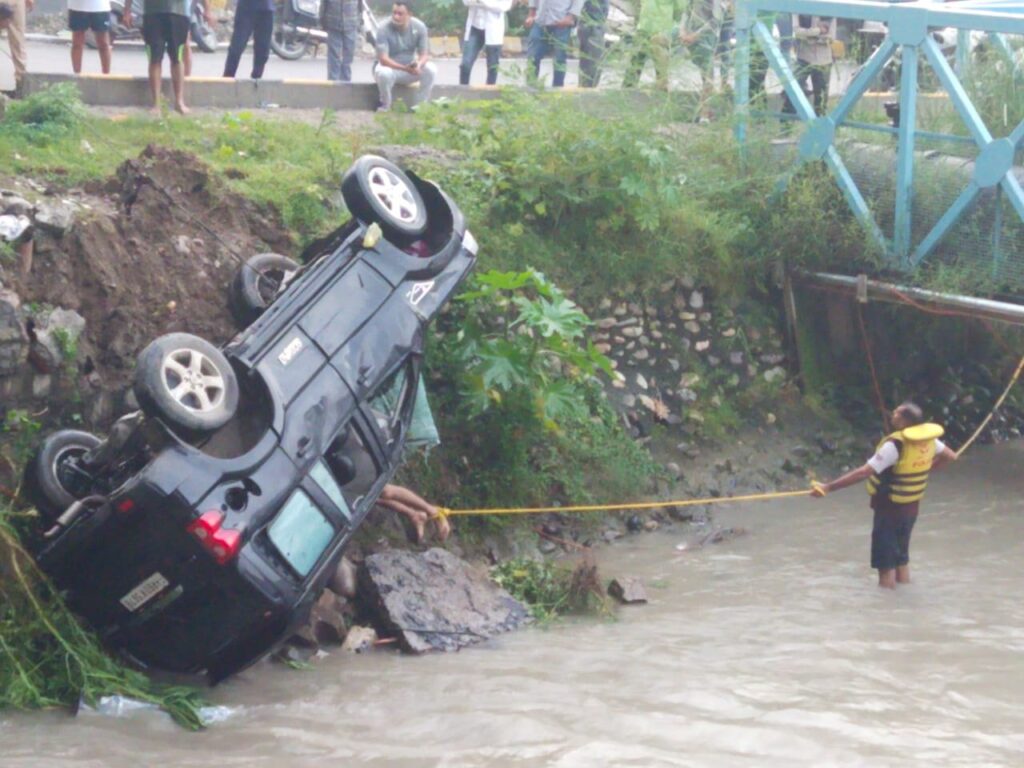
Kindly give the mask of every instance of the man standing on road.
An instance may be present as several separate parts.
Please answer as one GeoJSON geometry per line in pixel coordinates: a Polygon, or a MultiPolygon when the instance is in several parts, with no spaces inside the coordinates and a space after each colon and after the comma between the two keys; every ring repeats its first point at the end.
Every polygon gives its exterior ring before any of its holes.
{"type": "Polygon", "coordinates": [[[34,6],[35,0],[0,0],[9,7],[12,12],[9,19],[1,25],[0,29],[6,29],[10,51],[10,55],[13,61],[15,81],[19,89],[22,85],[22,81],[27,70],[25,40],[26,15],[34,6]]]}
{"type": "MultiPolygon", "coordinates": [[[[169,59],[175,110],[182,114],[189,113],[184,101],[183,49],[187,43],[190,24],[189,11],[189,0],[143,0],[142,34],[146,47],[149,64],[148,73],[152,102],[152,113],[159,115],[161,110],[161,95],[162,61],[165,50],[169,59]]],[[[132,26],[131,2],[125,4],[124,20],[126,25],[132,26]]],[[[207,23],[214,24],[208,5],[205,12],[207,23]]]]}
{"type": "Polygon", "coordinates": [[[251,80],[258,80],[262,78],[265,66],[269,58],[271,37],[273,32],[274,0],[238,0],[236,7],[233,30],[223,74],[224,78],[234,78],[242,55],[251,36],[253,40],[253,63],[251,73],[251,80]]]}
{"type": "Polygon", "coordinates": [[[406,0],[399,0],[393,4],[391,18],[380,27],[377,39],[377,62],[374,73],[379,92],[380,102],[379,111],[389,111],[392,105],[394,84],[408,85],[419,81],[421,91],[415,105],[429,101],[436,74],[435,65],[429,61],[428,27],[420,20],[412,16],[409,4],[406,0]]]}
{"type": "Polygon", "coordinates": [[[908,400],[893,410],[891,422],[895,431],[879,443],[873,456],[862,466],[828,483],[814,485],[811,495],[820,498],[828,493],[866,480],[874,516],[871,544],[871,567],[878,570],[879,587],[893,589],[898,584],[910,583],[909,546],[912,531],[917,518],[919,504],[924,495],[930,471],[956,460],[956,454],[938,439],[944,433],[941,426],[925,422],[920,407],[908,400]]]}
{"type": "Polygon", "coordinates": [[[323,24],[328,34],[327,49],[327,77],[329,81],[352,82],[352,64],[358,43],[361,11],[361,0],[325,0],[322,7],[323,24]]]}
{"type": "Polygon", "coordinates": [[[556,88],[564,86],[567,57],[571,32],[582,12],[583,0],[529,0],[529,11],[524,23],[529,32],[527,47],[529,66],[527,73],[528,82],[536,83],[538,79],[540,61],[550,54],[554,58],[552,86],[556,88]]]}
{"type": "Polygon", "coordinates": [[[111,0],[68,0],[68,23],[72,36],[71,55],[72,67],[75,74],[81,74],[86,32],[92,30],[103,74],[109,74],[111,67],[110,21],[111,15],[111,0]]]}

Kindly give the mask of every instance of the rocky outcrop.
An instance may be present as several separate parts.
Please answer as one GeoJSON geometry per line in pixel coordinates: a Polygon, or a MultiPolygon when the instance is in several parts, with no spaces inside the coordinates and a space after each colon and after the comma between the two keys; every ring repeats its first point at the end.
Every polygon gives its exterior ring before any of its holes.
{"type": "Polygon", "coordinates": [[[528,621],[528,610],[482,573],[447,551],[435,548],[424,553],[389,551],[367,557],[359,573],[359,594],[364,610],[370,611],[379,632],[397,637],[401,647],[408,652],[450,651],[485,640],[518,627],[528,621]]]}

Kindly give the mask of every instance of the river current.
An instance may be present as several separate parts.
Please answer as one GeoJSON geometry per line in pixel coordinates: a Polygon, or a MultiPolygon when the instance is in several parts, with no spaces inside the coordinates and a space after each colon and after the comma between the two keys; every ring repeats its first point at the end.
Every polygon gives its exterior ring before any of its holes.
{"type": "Polygon", "coordinates": [[[620,609],[617,620],[575,620],[544,629],[532,628],[456,654],[410,658],[385,651],[355,657],[335,652],[305,672],[265,664],[210,692],[229,716],[199,735],[183,731],[158,714],[143,712],[126,717],[58,713],[0,714],[1,768],[269,767],[344,766],[557,766],[561,768],[704,766],[1022,766],[1024,758],[1024,442],[979,448],[932,480],[912,542],[912,583],[893,592],[878,589],[867,561],[871,517],[863,492],[852,488],[819,501],[797,499],[722,507],[717,523],[745,526],[750,535],[697,551],[676,552],[686,526],[630,538],[596,553],[603,576],[636,575],[646,581],[650,604],[620,609]]]}

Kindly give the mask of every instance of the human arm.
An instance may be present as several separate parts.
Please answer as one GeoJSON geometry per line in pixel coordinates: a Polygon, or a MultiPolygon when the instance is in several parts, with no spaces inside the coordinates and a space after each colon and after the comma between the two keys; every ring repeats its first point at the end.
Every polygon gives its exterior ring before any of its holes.
{"type": "Polygon", "coordinates": [[[958,460],[958,454],[947,446],[943,445],[942,449],[938,452],[933,460],[932,469],[936,470],[958,460]]]}
{"type": "Polygon", "coordinates": [[[876,472],[868,462],[860,467],[850,471],[830,482],[822,483],[815,483],[810,493],[813,497],[820,498],[831,492],[836,491],[866,480],[876,472]]]}
{"type": "Polygon", "coordinates": [[[802,25],[799,14],[793,14],[793,21],[794,37],[798,39],[816,39],[821,35],[822,31],[820,23],[817,25],[813,23],[806,27],[802,25]]]}
{"type": "Polygon", "coordinates": [[[414,492],[402,486],[386,483],[378,499],[380,505],[393,510],[407,517],[416,529],[418,541],[422,539],[426,525],[429,521],[434,520],[438,536],[440,542],[446,540],[452,531],[446,516],[441,515],[437,508],[414,492]]]}

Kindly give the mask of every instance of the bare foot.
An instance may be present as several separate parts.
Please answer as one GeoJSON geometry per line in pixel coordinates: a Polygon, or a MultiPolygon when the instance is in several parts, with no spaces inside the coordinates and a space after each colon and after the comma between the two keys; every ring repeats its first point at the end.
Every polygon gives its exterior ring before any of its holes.
{"type": "Polygon", "coordinates": [[[154,105],[156,106],[151,107],[149,111],[150,114],[156,117],[160,117],[162,114],[162,108],[158,105],[154,105]]]}
{"type": "Polygon", "coordinates": [[[183,102],[178,102],[175,106],[175,110],[182,115],[186,115],[190,113],[190,109],[186,107],[183,102]]]}

